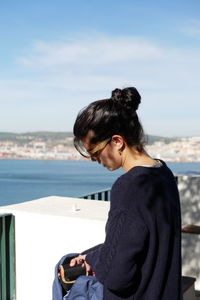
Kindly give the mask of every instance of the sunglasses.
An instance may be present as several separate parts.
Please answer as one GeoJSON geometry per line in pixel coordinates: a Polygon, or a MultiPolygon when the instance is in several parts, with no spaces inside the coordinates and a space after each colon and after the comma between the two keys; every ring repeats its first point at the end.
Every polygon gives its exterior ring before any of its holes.
{"type": "Polygon", "coordinates": [[[93,149],[89,150],[87,150],[87,152],[89,155],[91,159],[92,160],[94,161],[98,159],[98,158],[101,153],[110,142],[112,139],[113,138],[109,138],[97,144],[93,149]]]}

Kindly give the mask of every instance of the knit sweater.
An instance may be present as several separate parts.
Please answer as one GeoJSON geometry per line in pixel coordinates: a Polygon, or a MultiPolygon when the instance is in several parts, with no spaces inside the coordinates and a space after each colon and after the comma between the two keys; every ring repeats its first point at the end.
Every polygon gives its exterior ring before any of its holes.
{"type": "Polygon", "coordinates": [[[116,300],[120,299],[135,300],[178,300],[182,299],[181,288],[181,221],[179,196],[174,176],[163,161],[162,166],[158,168],[139,166],[132,168],[126,173],[119,177],[112,187],[110,209],[106,226],[106,237],[104,243],[89,250],[86,256],[86,261],[89,263],[97,278],[104,286],[104,300],[116,300]]]}

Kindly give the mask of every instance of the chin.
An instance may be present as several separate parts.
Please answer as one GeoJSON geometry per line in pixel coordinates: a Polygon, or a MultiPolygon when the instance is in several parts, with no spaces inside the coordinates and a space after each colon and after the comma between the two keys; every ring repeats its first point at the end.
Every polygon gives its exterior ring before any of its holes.
{"type": "Polygon", "coordinates": [[[120,168],[118,167],[110,167],[112,166],[108,167],[110,166],[104,166],[110,171],[114,171],[118,169],[120,168]]]}
{"type": "Polygon", "coordinates": [[[113,169],[113,168],[109,166],[104,165],[102,166],[110,171],[114,170],[113,169]]]}

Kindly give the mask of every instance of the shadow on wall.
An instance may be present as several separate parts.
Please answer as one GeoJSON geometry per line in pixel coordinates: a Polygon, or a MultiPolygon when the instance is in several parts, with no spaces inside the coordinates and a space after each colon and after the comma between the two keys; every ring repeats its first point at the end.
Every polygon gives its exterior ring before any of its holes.
{"type": "MultiPolygon", "coordinates": [[[[182,221],[182,226],[189,224],[200,225],[200,176],[179,176],[178,181],[178,185],[180,196],[181,201],[182,221]]],[[[198,281],[197,280],[198,289],[200,289],[200,235],[183,233],[182,236],[182,274],[196,277],[198,281]]]]}

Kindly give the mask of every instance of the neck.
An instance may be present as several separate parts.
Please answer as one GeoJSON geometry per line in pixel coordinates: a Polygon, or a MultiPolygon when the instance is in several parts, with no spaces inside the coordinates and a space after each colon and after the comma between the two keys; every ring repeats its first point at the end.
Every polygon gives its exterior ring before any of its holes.
{"type": "Polygon", "coordinates": [[[146,151],[140,152],[138,151],[134,148],[130,148],[126,147],[123,152],[122,155],[122,166],[125,172],[129,171],[132,168],[138,166],[147,165],[151,165],[156,163],[156,161],[147,154],[146,151]]]}

